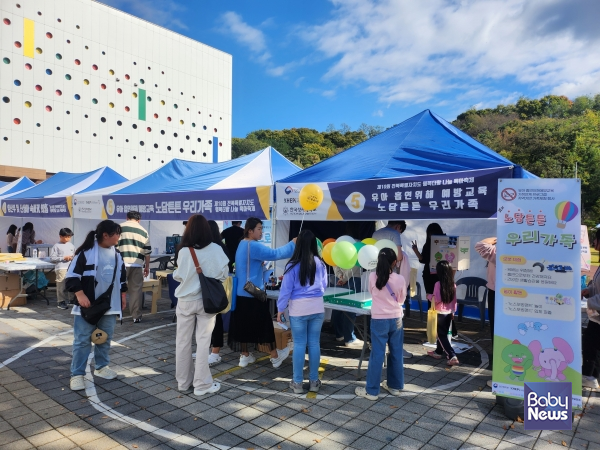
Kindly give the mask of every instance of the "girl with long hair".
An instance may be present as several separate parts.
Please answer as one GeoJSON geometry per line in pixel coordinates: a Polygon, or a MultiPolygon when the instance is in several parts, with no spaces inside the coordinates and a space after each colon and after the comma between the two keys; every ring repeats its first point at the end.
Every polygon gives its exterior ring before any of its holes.
{"type": "Polygon", "coordinates": [[[393,271],[397,261],[396,252],[389,248],[383,248],[378,255],[378,259],[375,273],[371,273],[369,277],[369,291],[372,297],[371,316],[371,340],[372,346],[366,378],[366,387],[357,387],[355,391],[356,395],[371,400],[377,400],[381,386],[392,395],[399,396],[404,386],[403,355],[403,342],[404,332],[402,319],[403,315],[402,305],[406,297],[407,287],[407,282],[403,276],[393,271]],[[387,379],[381,383],[382,368],[386,349],[386,344],[390,346],[387,369],[387,379]]]}
{"type": "Polygon", "coordinates": [[[328,283],[328,278],[325,264],[319,256],[316,238],[311,230],[304,230],[298,236],[294,252],[285,269],[279,297],[277,303],[278,311],[277,320],[281,323],[281,317],[284,310],[289,306],[289,317],[293,340],[293,377],[289,387],[297,394],[303,393],[303,370],[306,352],[308,346],[309,366],[309,390],[317,393],[322,383],[318,377],[318,370],[320,362],[320,333],[324,318],[324,310],[323,295],[328,283]]]}
{"type": "Polygon", "coordinates": [[[412,248],[420,263],[424,265],[423,272],[423,276],[424,288],[427,295],[427,299],[429,303],[429,307],[431,307],[431,297],[432,297],[435,284],[438,280],[438,275],[435,273],[431,274],[430,266],[431,237],[434,235],[445,235],[441,227],[438,223],[430,223],[426,230],[426,241],[420,253],[415,242],[412,243],[412,248]]]}
{"type": "Polygon", "coordinates": [[[13,224],[12,224],[7,231],[7,252],[10,253],[14,253],[15,251],[13,246],[13,242],[17,233],[17,226],[13,224]]]}
{"type": "Polygon", "coordinates": [[[187,223],[180,243],[176,252],[176,260],[177,268],[173,274],[173,278],[181,283],[174,292],[178,300],[176,312],[177,318],[176,343],[176,377],[179,391],[186,392],[193,387],[195,395],[199,396],[209,393],[217,392],[220,388],[220,383],[213,380],[206,357],[202,356],[210,344],[211,335],[215,326],[216,314],[207,314],[204,310],[202,292],[198,274],[202,273],[207,277],[213,278],[224,281],[228,274],[228,259],[221,247],[213,242],[213,237],[209,224],[203,215],[192,215],[187,223]],[[192,336],[195,330],[198,355],[194,367],[192,355],[192,336]],[[191,252],[195,253],[199,265],[196,265],[191,252]]]}
{"type": "Polygon", "coordinates": [[[71,312],[74,316],[74,334],[70,386],[72,390],[85,390],[84,379],[88,357],[90,353],[92,333],[98,328],[106,333],[107,339],[103,344],[95,344],[94,352],[95,368],[94,375],[106,379],[115,379],[118,373],[109,368],[109,352],[117,315],[121,317],[122,311],[126,306],[126,271],[122,257],[115,247],[121,234],[121,227],[111,220],[104,220],[97,225],[96,229],[89,232],[81,246],[77,248],[66,274],[66,289],[75,294],[76,300],[71,312]],[[110,308],[100,319],[97,324],[88,323],[81,314],[81,307],[89,308],[93,302],[108,291],[112,292],[110,298],[110,308]]]}
{"type": "Polygon", "coordinates": [[[442,260],[437,263],[436,270],[439,281],[434,285],[433,299],[437,313],[437,347],[435,351],[428,351],[428,355],[436,359],[441,359],[444,353],[448,361],[447,364],[452,366],[460,364],[447,335],[450,328],[457,305],[456,288],[454,281],[454,271],[448,261],[442,260]]]}
{"type": "Polygon", "coordinates": [[[236,308],[231,314],[228,338],[228,345],[232,350],[241,352],[239,366],[244,367],[255,361],[255,357],[249,352],[248,344],[264,344],[269,346],[272,364],[274,368],[278,368],[289,355],[289,347],[279,351],[276,347],[274,329],[268,302],[249,295],[244,289],[245,282],[250,281],[257,287],[263,290],[265,285],[264,280],[265,261],[271,261],[290,258],[294,251],[296,238],[280,248],[272,249],[258,242],[262,237],[263,231],[262,221],[254,216],[246,220],[243,239],[238,246],[235,259],[236,275],[238,282],[236,308]]]}

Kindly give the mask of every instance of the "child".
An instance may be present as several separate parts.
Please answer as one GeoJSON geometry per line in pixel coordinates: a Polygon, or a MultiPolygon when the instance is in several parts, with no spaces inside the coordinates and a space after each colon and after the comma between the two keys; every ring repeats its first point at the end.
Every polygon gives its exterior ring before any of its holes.
{"type": "Polygon", "coordinates": [[[60,242],[54,245],[50,254],[51,261],[56,264],[55,268],[56,280],[58,308],[65,310],[68,309],[68,304],[73,298],[73,294],[66,289],[66,276],[68,267],[74,256],[74,245],[70,242],[74,233],[68,228],[62,228],[59,232],[59,236],[60,242]]]}
{"type": "Polygon", "coordinates": [[[381,386],[392,395],[399,396],[404,386],[403,357],[403,340],[404,332],[402,322],[403,313],[402,306],[406,297],[407,282],[403,276],[392,271],[397,261],[395,251],[386,247],[379,251],[376,272],[369,275],[369,290],[372,296],[371,317],[371,334],[372,348],[369,360],[366,382],[366,387],[357,387],[355,391],[356,395],[371,400],[378,400],[383,362],[387,343],[390,349],[387,370],[387,380],[383,382],[381,386]]]}
{"type": "Polygon", "coordinates": [[[435,308],[437,312],[437,347],[435,351],[428,351],[428,355],[436,359],[441,359],[444,352],[448,361],[447,364],[451,366],[458,365],[459,362],[449,340],[447,335],[451,325],[454,313],[457,307],[456,288],[454,281],[454,273],[450,263],[444,260],[437,263],[436,268],[437,274],[439,281],[435,283],[433,294],[433,299],[435,303],[435,308]]]}

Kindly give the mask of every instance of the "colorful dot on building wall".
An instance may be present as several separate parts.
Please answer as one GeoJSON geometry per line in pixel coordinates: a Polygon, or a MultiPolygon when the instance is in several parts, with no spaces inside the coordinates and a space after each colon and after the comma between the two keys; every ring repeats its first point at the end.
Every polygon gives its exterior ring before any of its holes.
{"type": "Polygon", "coordinates": [[[14,124],[19,125],[21,122],[22,121],[18,118],[14,118],[13,120],[14,124]]]}
{"type": "Polygon", "coordinates": [[[183,120],[182,120],[180,120],[180,124],[182,124],[183,126],[184,122],[183,120]]]}
{"type": "Polygon", "coordinates": [[[25,142],[26,144],[30,144],[30,140],[26,140],[25,142]]]}
{"type": "Polygon", "coordinates": [[[137,93],[133,92],[135,93],[132,93],[132,97],[135,98],[137,98],[137,93]]]}
{"type": "Polygon", "coordinates": [[[71,80],[71,76],[70,74],[66,74],[65,77],[66,80],[71,80]]]}
{"type": "Polygon", "coordinates": [[[25,66],[26,70],[32,70],[32,65],[28,63],[26,63],[25,66]]]}
{"type": "Polygon", "coordinates": [[[32,105],[32,103],[28,101],[27,100],[24,104],[24,105],[26,108],[30,108],[32,105]]]}
{"type": "Polygon", "coordinates": [[[171,121],[171,117],[167,117],[167,121],[170,122],[171,121]]]}
{"type": "Polygon", "coordinates": [[[163,100],[160,101],[161,105],[165,105],[165,101],[163,100]]]}
{"type": "Polygon", "coordinates": [[[46,36],[48,39],[52,39],[53,37],[52,33],[48,32],[47,31],[46,36]]]}
{"type": "Polygon", "coordinates": [[[81,98],[79,94],[75,94],[74,97],[76,100],[80,100],[80,98],[81,98]]]}
{"type": "Polygon", "coordinates": [[[3,61],[5,64],[10,64],[10,59],[6,57],[5,58],[4,56],[3,61]]]}
{"type": "Polygon", "coordinates": [[[43,53],[42,49],[38,47],[38,48],[35,49],[36,53],[41,54],[43,53]]]}
{"type": "Polygon", "coordinates": [[[55,92],[57,96],[61,96],[62,95],[62,91],[60,90],[56,90],[55,92]]]}
{"type": "Polygon", "coordinates": [[[45,108],[47,112],[51,112],[52,111],[52,107],[49,105],[48,104],[45,108]]]}
{"type": "Polygon", "coordinates": [[[114,73],[114,70],[110,69],[109,72],[110,75],[114,75],[115,71],[114,73]]]}
{"type": "Polygon", "coordinates": [[[11,22],[8,18],[4,18],[3,21],[4,24],[6,25],[10,25],[11,23],[11,22]]]}
{"type": "Polygon", "coordinates": [[[89,80],[85,79],[83,81],[84,85],[89,85],[89,80]]]}
{"type": "Polygon", "coordinates": [[[60,60],[62,59],[62,55],[59,53],[56,54],[56,59],[60,60]]]}
{"type": "Polygon", "coordinates": [[[10,98],[6,96],[5,95],[2,99],[4,103],[8,103],[10,102],[10,98]]]}
{"type": "Polygon", "coordinates": [[[158,114],[155,113],[154,116],[155,120],[156,119],[159,117],[158,114]]]}
{"type": "Polygon", "coordinates": [[[52,75],[52,70],[50,69],[46,69],[46,74],[48,75],[52,75]]]}
{"type": "Polygon", "coordinates": [[[35,87],[36,91],[42,91],[42,86],[40,85],[36,85],[35,87]]]}
{"type": "Polygon", "coordinates": [[[22,42],[16,41],[15,40],[14,45],[17,48],[21,48],[22,44],[20,43],[22,42]]]}
{"type": "Polygon", "coordinates": [[[110,108],[114,108],[114,103],[110,102],[109,105],[110,108]]]}
{"type": "Polygon", "coordinates": [[[75,59],[74,61],[75,65],[80,65],[81,63],[79,59],[75,59]]]}
{"type": "Polygon", "coordinates": [[[117,93],[120,94],[122,93],[122,89],[121,88],[117,88],[117,93]]]}
{"type": "Polygon", "coordinates": [[[97,104],[98,102],[99,101],[95,98],[93,98],[92,101],[93,104],[97,104]]]}
{"type": "Polygon", "coordinates": [[[98,66],[95,64],[93,65],[92,66],[93,71],[94,70],[98,70],[98,66]]]}
{"type": "Polygon", "coordinates": [[[101,84],[101,89],[105,90],[106,89],[106,85],[105,84],[101,84]]]}
{"type": "Polygon", "coordinates": [[[127,80],[131,79],[130,78],[130,77],[127,73],[125,76],[126,81],[127,80]]]}
{"type": "Polygon", "coordinates": [[[147,127],[147,132],[151,132],[151,130],[152,132],[151,127],[147,127]]]}
{"type": "Polygon", "coordinates": [[[130,111],[130,108],[127,106],[125,106],[125,111],[128,112],[130,111]]]}

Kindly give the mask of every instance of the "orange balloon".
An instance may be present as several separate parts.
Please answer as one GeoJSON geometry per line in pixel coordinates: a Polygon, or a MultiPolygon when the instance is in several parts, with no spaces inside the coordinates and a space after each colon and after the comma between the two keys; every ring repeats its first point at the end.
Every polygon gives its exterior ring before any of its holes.
{"type": "Polygon", "coordinates": [[[336,239],[332,238],[329,238],[324,241],[323,242],[323,246],[325,246],[329,243],[334,242],[336,242],[336,239]]]}
{"type": "Polygon", "coordinates": [[[337,267],[333,260],[331,254],[332,250],[336,243],[335,242],[331,242],[324,246],[322,253],[322,257],[325,262],[329,265],[333,267],[337,267]]]}

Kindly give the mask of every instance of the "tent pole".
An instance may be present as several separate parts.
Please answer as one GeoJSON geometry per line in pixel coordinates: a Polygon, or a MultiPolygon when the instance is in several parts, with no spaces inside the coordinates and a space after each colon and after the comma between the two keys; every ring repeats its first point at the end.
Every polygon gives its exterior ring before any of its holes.
{"type": "MultiPolygon", "coordinates": [[[[271,208],[272,233],[272,237],[271,248],[273,249],[277,248],[277,243],[276,239],[277,233],[277,226],[275,213],[276,209],[276,203],[273,203],[272,210],[271,208]]],[[[277,266],[276,262],[274,262],[273,269],[273,276],[277,281],[277,266]]]]}

